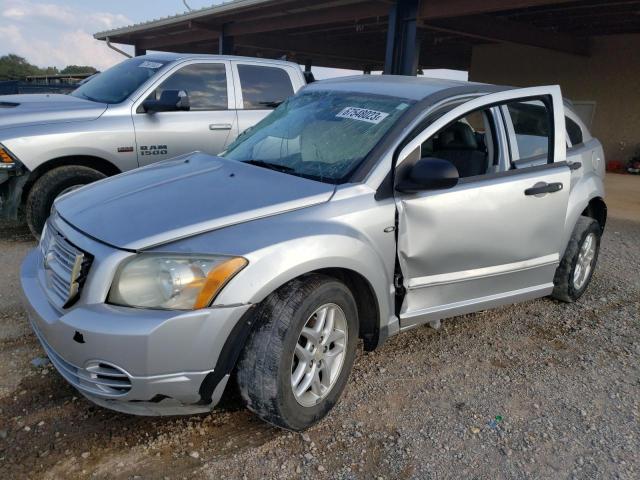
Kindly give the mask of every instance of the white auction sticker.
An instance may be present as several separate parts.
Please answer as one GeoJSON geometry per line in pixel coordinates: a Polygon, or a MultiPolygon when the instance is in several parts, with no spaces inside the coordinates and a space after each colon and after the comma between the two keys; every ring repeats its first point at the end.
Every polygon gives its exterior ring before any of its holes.
{"type": "Polygon", "coordinates": [[[163,64],[161,63],[149,61],[143,61],[139,66],[140,68],[157,69],[163,66],[163,64]]]}
{"type": "Polygon", "coordinates": [[[390,114],[382,112],[368,109],[353,107],[346,107],[340,112],[335,116],[341,118],[345,118],[358,120],[374,124],[378,124],[379,123],[386,118],[390,114]]]}

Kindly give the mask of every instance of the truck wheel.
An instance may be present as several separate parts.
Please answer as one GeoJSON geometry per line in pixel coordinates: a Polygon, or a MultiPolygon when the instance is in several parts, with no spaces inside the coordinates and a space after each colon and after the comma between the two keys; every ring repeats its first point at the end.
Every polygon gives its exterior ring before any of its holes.
{"type": "Polygon", "coordinates": [[[50,213],[54,201],[57,197],[74,189],[106,177],[103,173],[88,167],[72,165],[55,168],[47,172],[40,177],[31,188],[27,198],[25,210],[27,223],[33,235],[38,238],[50,213]]]}
{"type": "Polygon", "coordinates": [[[256,328],[249,339],[240,358],[237,375],[240,392],[248,408],[265,421],[286,429],[298,431],[306,429],[323,418],[337,402],[347,382],[354,361],[358,335],[358,319],[355,301],[349,289],[342,283],[330,277],[314,274],[290,282],[269,296],[258,308],[254,316],[256,328]]]}
{"type": "Polygon", "coordinates": [[[590,282],[593,275],[598,258],[601,234],[601,228],[595,220],[588,217],[581,216],[575,227],[563,258],[556,272],[554,280],[554,289],[552,295],[556,299],[567,302],[574,302],[582,296],[590,282]]]}

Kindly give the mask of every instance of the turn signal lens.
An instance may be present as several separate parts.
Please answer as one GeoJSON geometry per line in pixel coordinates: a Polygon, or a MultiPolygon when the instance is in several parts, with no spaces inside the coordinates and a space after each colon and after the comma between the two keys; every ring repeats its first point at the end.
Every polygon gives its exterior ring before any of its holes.
{"type": "Polygon", "coordinates": [[[14,158],[12,157],[4,147],[0,146],[0,162],[3,164],[11,164],[11,165],[15,164],[14,158]]]}
{"type": "Polygon", "coordinates": [[[208,307],[220,291],[233,276],[245,267],[248,263],[246,259],[240,257],[236,257],[226,261],[213,269],[209,272],[202,288],[194,304],[194,309],[199,309],[208,307]]]}

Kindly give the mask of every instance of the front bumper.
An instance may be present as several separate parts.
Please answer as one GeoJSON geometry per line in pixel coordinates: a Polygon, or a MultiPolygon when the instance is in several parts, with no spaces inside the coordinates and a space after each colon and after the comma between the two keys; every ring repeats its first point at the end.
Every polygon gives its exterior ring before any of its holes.
{"type": "Polygon", "coordinates": [[[54,366],[62,376],[85,396],[101,406],[128,413],[144,415],[169,415],[198,413],[211,410],[222,395],[228,375],[223,376],[215,387],[210,398],[203,398],[200,387],[219,362],[223,348],[234,327],[251,306],[247,305],[206,309],[191,312],[155,311],[112,306],[103,303],[79,305],[68,310],[60,311],[49,303],[38,274],[41,257],[37,249],[29,253],[22,265],[21,280],[27,312],[33,329],[54,366]]]}

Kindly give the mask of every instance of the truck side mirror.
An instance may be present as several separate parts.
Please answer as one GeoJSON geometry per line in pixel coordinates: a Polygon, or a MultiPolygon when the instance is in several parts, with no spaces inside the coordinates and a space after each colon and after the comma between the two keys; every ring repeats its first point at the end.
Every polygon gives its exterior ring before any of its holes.
{"type": "Polygon", "coordinates": [[[190,103],[188,94],[185,91],[171,90],[162,91],[159,99],[148,98],[142,103],[142,107],[145,113],[180,111],[190,111],[190,103]]]}
{"type": "Polygon", "coordinates": [[[459,173],[456,167],[450,162],[442,159],[428,157],[419,159],[410,169],[406,177],[397,184],[396,190],[405,193],[416,193],[422,191],[429,190],[446,189],[454,187],[458,183],[459,177],[459,173]]]}

